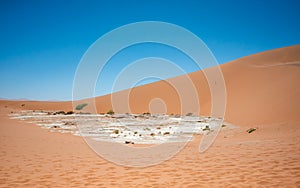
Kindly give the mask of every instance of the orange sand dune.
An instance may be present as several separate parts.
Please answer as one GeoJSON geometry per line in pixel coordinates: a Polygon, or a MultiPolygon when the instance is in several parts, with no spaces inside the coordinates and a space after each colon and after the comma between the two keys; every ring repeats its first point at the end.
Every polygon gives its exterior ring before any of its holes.
{"type": "MultiPolygon", "coordinates": [[[[300,45],[272,50],[252,55],[221,65],[221,69],[226,83],[227,99],[227,106],[225,116],[226,121],[241,125],[251,125],[270,124],[282,122],[300,122],[300,86],[300,45]]],[[[129,103],[132,111],[137,113],[150,112],[149,104],[153,98],[159,98],[163,100],[167,107],[167,113],[181,113],[181,108],[178,93],[165,81],[153,83],[113,94],[113,100],[121,99],[125,95],[129,95],[129,103]]],[[[200,103],[201,115],[210,115],[211,106],[210,97],[210,93],[207,81],[202,70],[188,75],[193,82],[197,90],[200,103]]],[[[102,112],[106,112],[112,108],[111,103],[111,94],[96,98],[97,109],[102,112]]],[[[175,82],[179,83],[187,76],[183,75],[175,78],[169,79],[170,82],[175,82]]],[[[116,109],[117,112],[127,112],[120,109],[116,109]]],[[[192,113],[195,109],[190,109],[192,113]]]]}

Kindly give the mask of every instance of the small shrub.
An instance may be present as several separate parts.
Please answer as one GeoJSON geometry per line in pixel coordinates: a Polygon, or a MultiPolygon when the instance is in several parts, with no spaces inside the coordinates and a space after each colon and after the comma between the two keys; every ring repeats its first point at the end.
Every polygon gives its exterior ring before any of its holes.
{"type": "Polygon", "coordinates": [[[164,135],[169,135],[171,133],[169,132],[164,132],[163,136],[164,135]]]}
{"type": "Polygon", "coordinates": [[[82,110],[85,106],[89,105],[86,103],[82,103],[84,104],[78,104],[75,109],[78,110],[82,110]]]}
{"type": "Polygon", "coordinates": [[[70,115],[74,113],[73,111],[68,111],[68,112],[64,114],[69,115],[70,115]]]}
{"type": "Polygon", "coordinates": [[[137,134],[139,132],[135,131],[134,134],[137,134]]]}
{"type": "Polygon", "coordinates": [[[226,127],[226,125],[222,124],[221,128],[222,127],[226,127]]]}
{"type": "Polygon", "coordinates": [[[119,134],[119,130],[114,130],[114,132],[113,130],[114,134],[119,134]]]}
{"type": "Polygon", "coordinates": [[[192,116],[194,114],[190,112],[185,115],[187,116],[192,116]]]}
{"type": "Polygon", "coordinates": [[[112,109],[108,111],[107,114],[111,115],[115,114],[115,113],[112,109]]]}
{"type": "Polygon", "coordinates": [[[251,128],[246,131],[249,133],[251,133],[255,131],[257,129],[255,128],[251,128]]]}
{"type": "Polygon", "coordinates": [[[134,142],[130,141],[125,141],[125,144],[134,144],[134,142]]]}
{"type": "Polygon", "coordinates": [[[149,116],[152,115],[148,112],[146,112],[142,114],[145,115],[149,116]]]}
{"type": "Polygon", "coordinates": [[[60,114],[65,115],[65,112],[63,111],[56,111],[58,112],[54,112],[53,115],[55,115],[60,114]]]}
{"type": "Polygon", "coordinates": [[[153,133],[151,133],[150,136],[155,136],[155,134],[153,133]]]}
{"type": "Polygon", "coordinates": [[[208,125],[206,125],[206,127],[201,130],[205,131],[210,131],[210,129],[208,125]]]}

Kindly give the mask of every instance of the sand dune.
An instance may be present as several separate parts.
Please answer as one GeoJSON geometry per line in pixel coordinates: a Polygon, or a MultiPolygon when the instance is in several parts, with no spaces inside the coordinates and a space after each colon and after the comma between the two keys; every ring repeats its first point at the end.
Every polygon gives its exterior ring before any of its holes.
{"type": "MultiPolygon", "coordinates": [[[[226,85],[227,97],[227,106],[225,116],[225,120],[235,124],[244,125],[257,125],[300,121],[300,102],[299,98],[300,94],[300,87],[298,87],[300,78],[300,45],[272,50],[252,55],[221,65],[221,67],[226,85]]],[[[186,79],[186,74],[175,78],[146,85],[113,94],[113,96],[107,95],[96,99],[97,108],[101,112],[105,112],[112,108],[111,99],[115,100],[119,98],[124,98],[124,96],[129,95],[129,104],[132,112],[138,113],[149,112],[149,104],[152,99],[159,98],[163,100],[166,105],[167,113],[181,113],[180,97],[177,92],[168,82],[172,83],[176,82],[180,84],[181,80],[186,79]]],[[[211,105],[210,91],[204,74],[207,70],[190,73],[188,76],[193,82],[198,93],[198,99],[200,102],[200,115],[210,115],[211,105]]],[[[114,109],[118,112],[128,112],[121,109],[114,109]]],[[[190,109],[191,113],[195,109],[190,109]]]]}
{"type": "MultiPolygon", "coordinates": [[[[300,90],[299,86],[300,76],[300,45],[273,50],[245,57],[221,66],[226,84],[227,96],[226,120],[238,126],[235,130],[223,127],[213,145],[205,153],[199,154],[198,149],[201,136],[198,136],[173,158],[161,164],[147,168],[133,168],[118,166],[99,157],[89,148],[82,138],[73,136],[69,134],[53,133],[34,125],[9,119],[7,114],[21,110],[72,110],[71,102],[10,101],[0,100],[0,187],[300,187],[300,165],[300,90]],[[250,134],[245,131],[251,127],[259,128],[250,134]]],[[[130,104],[133,112],[144,112],[149,111],[149,103],[154,97],[163,99],[169,113],[179,113],[181,108],[176,91],[166,82],[158,82],[114,94],[116,97],[129,94],[130,104]]],[[[196,86],[200,103],[200,113],[210,115],[210,95],[208,84],[202,71],[198,71],[188,75],[196,86]]],[[[96,98],[97,107],[99,112],[106,112],[113,107],[110,100],[111,94],[96,98]]],[[[182,76],[170,79],[179,84],[182,76]]],[[[115,109],[121,112],[126,109],[115,109]]],[[[125,101],[116,101],[121,103],[125,101]]]]}
{"type": "MultiPolygon", "coordinates": [[[[226,85],[227,99],[227,106],[225,116],[226,121],[239,125],[268,124],[283,122],[289,122],[300,121],[300,102],[299,98],[300,94],[299,82],[300,78],[300,45],[272,50],[244,57],[220,66],[223,74],[226,85]]],[[[210,90],[205,75],[206,70],[204,70],[173,78],[166,81],[161,81],[108,95],[95,98],[98,113],[104,113],[113,108],[112,99],[114,103],[115,111],[121,113],[126,113],[128,108],[122,108],[127,105],[128,98],[130,108],[133,113],[140,113],[152,111],[149,108],[152,99],[159,98],[164,102],[168,113],[181,113],[182,108],[179,95],[176,89],[169,83],[176,83],[180,87],[185,84],[184,79],[191,79],[196,89],[200,106],[200,115],[210,115],[211,111],[211,101],[210,90]]],[[[1,103],[17,109],[25,109],[36,110],[40,109],[49,110],[72,110],[72,106],[71,102],[50,102],[28,101],[8,101],[2,100],[1,103]]],[[[189,113],[197,110],[190,109],[189,113]]],[[[88,102],[95,99],[89,99],[88,102]]],[[[187,110],[182,113],[187,113],[187,110]]],[[[163,106],[158,104],[159,107],[163,106]]]]}

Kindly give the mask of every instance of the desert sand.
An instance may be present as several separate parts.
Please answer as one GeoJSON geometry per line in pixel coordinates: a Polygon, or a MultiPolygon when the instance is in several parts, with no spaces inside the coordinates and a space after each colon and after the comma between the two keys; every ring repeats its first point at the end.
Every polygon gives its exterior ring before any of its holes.
{"type": "MultiPolygon", "coordinates": [[[[225,120],[239,127],[234,130],[223,128],[212,146],[203,153],[197,152],[202,135],[199,135],[173,158],[158,165],[145,168],[135,168],[119,166],[100,158],[85,142],[83,138],[74,136],[69,134],[53,133],[32,124],[9,119],[8,114],[21,110],[72,110],[71,102],[8,101],[4,100],[0,101],[0,139],[1,144],[0,155],[0,187],[7,187],[300,187],[300,90],[299,86],[300,74],[300,45],[267,51],[246,57],[221,65],[226,84],[227,96],[227,104],[225,120]],[[258,128],[250,134],[245,131],[251,128],[258,128]]],[[[148,111],[148,103],[154,97],[163,98],[168,107],[168,113],[180,113],[180,107],[176,100],[176,96],[164,81],[141,86],[130,91],[133,96],[130,100],[131,106],[136,113],[142,113],[148,111]]],[[[202,115],[209,115],[210,109],[210,93],[202,71],[188,74],[195,83],[197,82],[202,115]]],[[[110,94],[96,99],[99,112],[107,112],[111,107],[110,94]]],[[[121,95],[129,91],[122,91],[114,95],[121,95]]]]}

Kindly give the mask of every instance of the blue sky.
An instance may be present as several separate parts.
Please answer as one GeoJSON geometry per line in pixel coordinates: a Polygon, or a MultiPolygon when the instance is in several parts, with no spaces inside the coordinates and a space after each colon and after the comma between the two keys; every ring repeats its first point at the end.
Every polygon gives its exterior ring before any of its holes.
{"type": "MultiPolygon", "coordinates": [[[[169,22],[186,28],[203,40],[214,54],[219,63],[224,63],[251,54],[271,49],[298,44],[300,43],[300,5],[299,1],[270,1],[266,0],[260,1],[200,1],[156,0],[116,1],[112,0],[102,1],[74,1],[42,0],[26,1],[2,0],[0,4],[0,91],[0,98],[42,100],[71,100],[74,74],[81,58],[90,45],[107,32],[126,24],[141,21],[158,21],[169,22]]],[[[155,49],[151,52],[155,56],[170,59],[188,72],[196,71],[197,67],[186,57],[173,49],[162,46],[141,45],[129,48],[111,60],[111,64],[107,66],[106,72],[101,75],[96,89],[96,95],[102,95],[110,92],[113,75],[117,74],[120,69],[134,59],[150,56],[149,49],[155,49]]]]}

